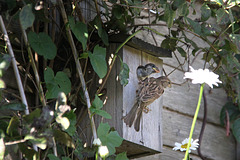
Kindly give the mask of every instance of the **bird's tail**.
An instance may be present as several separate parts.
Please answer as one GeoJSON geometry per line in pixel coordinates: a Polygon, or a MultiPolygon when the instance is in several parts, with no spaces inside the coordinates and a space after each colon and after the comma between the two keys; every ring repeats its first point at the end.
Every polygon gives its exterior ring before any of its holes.
{"type": "Polygon", "coordinates": [[[138,112],[137,113],[137,117],[134,124],[134,127],[137,132],[140,130],[140,123],[141,119],[144,106],[140,106],[138,112]]]}
{"type": "Polygon", "coordinates": [[[129,113],[125,116],[124,115],[123,119],[127,126],[128,125],[130,127],[131,127],[135,119],[136,114],[138,109],[138,103],[136,102],[133,106],[129,113]]]}

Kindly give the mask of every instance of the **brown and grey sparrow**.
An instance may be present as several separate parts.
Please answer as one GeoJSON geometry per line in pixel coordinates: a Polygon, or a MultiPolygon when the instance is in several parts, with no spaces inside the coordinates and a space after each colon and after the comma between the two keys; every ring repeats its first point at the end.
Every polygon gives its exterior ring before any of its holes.
{"type": "Polygon", "coordinates": [[[146,78],[143,80],[139,82],[139,86],[136,97],[136,101],[129,113],[124,117],[123,118],[125,123],[130,127],[131,127],[134,121],[135,120],[134,127],[136,131],[139,131],[140,129],[140,121],[142,116],[142,112],[146,109],[148,110],[147,106],[154,102],[157,99],[164,93],[164,88],[169,87],[171,87],[171,82],[167,77],[163,76],[156,78],[150,77],[152,78],[146,78]],[[135,118],[136,116],[136,121],[135,118]]]}

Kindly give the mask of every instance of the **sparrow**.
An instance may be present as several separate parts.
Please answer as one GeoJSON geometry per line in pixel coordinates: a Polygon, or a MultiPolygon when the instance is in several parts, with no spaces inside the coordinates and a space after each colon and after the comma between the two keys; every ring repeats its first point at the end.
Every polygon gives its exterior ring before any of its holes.
{"type": "Polygon", "coordinates": [[[130,127],[133,125],[134,120],[135,120],[134,127],[137,132],[140,130],[140,122],[142,115],[142,113],[145,109],[150,110],[146,107],[152,103],[161,96],[164,92],[164,88],[171,87],[171,82],[166,76],[162,76],[157,78],[152,77],[150,78],[146,78],[143,80],[139,82],[139,86],[137,94],[135,103],[129,113],[124,117],[123,118],[125,123],[130,127]],[[136,116],[136,121],[135,119],[136,116]]]}
{"type": "Polygon", "coordinates": [[[160,72],[158,68],[155,64],[151,63],[149,63],[144,66],[140,65],[140,67],[139,65],[136,71],[137,76],[139,81],[141,81],[148,77],[149,76],[154,73],[158,73],[160,72]]]}

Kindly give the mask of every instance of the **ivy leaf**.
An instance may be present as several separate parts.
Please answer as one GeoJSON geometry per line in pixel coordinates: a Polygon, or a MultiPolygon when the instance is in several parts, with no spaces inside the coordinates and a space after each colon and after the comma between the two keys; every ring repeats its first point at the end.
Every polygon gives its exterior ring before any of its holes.
{"type": "Polygon", "coordinates": [[[47,68],[44,72],[44,80],[45,80],[48,91],[47,90],[46,97],[47,99],[56,98],[57,98],[59,92],[63,92],[67,95],[71,90],[71,82],[65,73],[60,71],[58,72],[57,73],[55,77],[54,78],[54,73],[52,69],[48,67],[47,68]]]}
{"type": "Polygon", "coordinates": [[[126,153],[127,152],[123,152],[117,155],[115,160],[128,160],[126,153]]]}
{"type": "Polygon", "coordinates": [[[35,18],[35,16],[32,11],[32,4],[26,4],[28,5],[24,6],[20,12],[19,19],[20,17],[20,23],[23,29],[25,30],[29,27],[32,26],[35,18]]]}
{"type": "Polygon", "coordinates": [[[57,49],[55,45],[52,40],[46,33],[42,32],[38,34],[34,32],[30,31],[28,34],[28,36],[29,42],[31,46],[38,54],[42,56],[46,59],[54,59],[56,55],[57,51],[57,49]]]}
{"type": "Polygon", "coordinates": [[[182,57],[186,57],[187,53],[184,51],[185,50],[180,47],[178,47],[176,48],[179,53],[180,53],[182,57]]]}
{"type": "Polygon", "coordinates": [[[206,3],[204,3],[201,8],[201,21],[205,21],[209,19],[211,15],[211,10],[206,3]]]}
{"type": "Polygon", "coordinates": [[[96,95],[95,94],[95,98],[90,109],[92,115],[93,114],[97,114],[107,119],[111,119],[112,118],[110,114],[103,110],[100,109],[103,107],[103,103],[101,99],[96,95]]]}
{"type": "Polygon", "coordinates": [[[234,124],[233,122],[231,129],[232,127],[232,131],[234,136],[239,143],[240,141],[240,118],[238,118],[238,119],[234,121],[234,124]]]}
{"type": "Polygon", "coordinates": [[[227,111],[230,119],[230,122],[234,121],[240,114],[240,110],[239,112],[238,107],[231,102],[227,102],[222,108],[220,114],[220,122],[223,127],[225,124],[226,115],[226,111],[227,111]]]}
{"type": "Polygon", "coordinates": [[[171,28],[173,24],[176,14],[176,11],[172,10],[170,6],[171,5],[166,5],[165,9],[164,18],[166,20],[168,28],[171,28]]]}
{"type": "Polygon", "coordinates": [[[200,35],[201,35],[201,25],[197,22],[196,22],[191,19],[187,17],[185,17],[189,23],[192,28],[193,28],[194,32],[200,35]]]}
{"type": "Polygon", "coordinates": [[[120,84],[124,86],[126,86],[128,84],[129,74],[130,69],[129,69],[128,65],[121,60],[121,59],[120,57],[121,65],[121,69],[119,75],[120,84]]]}
{"type": "Polygon", "coordinates": [[[86,50],[88,37],[88,32],[87,25],[81,22],[76,22],[75,24],[74,19],[73,17],[69,17],[69,22],[71,29],[75,36],[78,40],[79,41],[81,42],[83,49],[84,50],[86,50]]]}
{"type": "Polygon", "coordinates": [[[106,75],[107,71],[107,64],[105,59],[106,55],[106,48],[103,48],[98,45],[94,47],[93,54],[90,52],[88,53],[90,60],[92,66],[94,70],[98,75],[101,79],[102,78],[106,75]]]}
{"type": "MultiPolygon", "coordinates": [[[[102,25],[101,18],[97,15],[94,20],[95,24],[94,27],[97,29],[99,37],[102,39],[103,43],[107,46],[109,45],[108,40],[108,36],[107,32],[103,29],[102,25]]],[[[122,16],[122,13],[121,14],[122,16]]]]}
{"type": "Polygon", "coordinates": [[[95,98],[92,104],[93,107],[97,109],[101,109],[103,106],[103,101],[96,95],[95,94],[95,98]]]}
{"type": "Polygon", "coordinates": [[[219,8],[216,12],[217,23],[221,25],[227,24],[228,23],[230,19],[228,14],[226,12],[224,8],[219,8]]]}
{"type": "Polygon", "coordinates": [[[111,155],[115,153],[116,152],[115,147],[119,147],[122,144],[123,138],[121,138],[117,132],[118,131],[109,131],[110,129],[110,127],[108,123],[101,123],[98,128],[97,133],[102,143],[102,145],[103,145],[107,146],[109,151],[109,155],[111,155]]]}

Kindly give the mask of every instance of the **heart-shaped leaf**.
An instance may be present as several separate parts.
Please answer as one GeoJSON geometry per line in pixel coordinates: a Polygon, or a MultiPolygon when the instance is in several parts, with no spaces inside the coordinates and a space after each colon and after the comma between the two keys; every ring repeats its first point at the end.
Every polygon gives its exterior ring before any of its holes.
{"type": "Polygon", "coordinates": [[[45,59],[54,59],[56,55],[57,51],[57,49],[55,45],[52,40],[46,33],[42,32],[38,34],[35,33],[30,31],[28,34],[28,36],[29,42],[31,46],[39,55],[44,56],[45,59]]]}
{"type": "Polygon", "coordinates": [[[90,52],[88,53],[90,60],[92,66],[94,70],[98,75],[101,79],[102,78],[106,75],[107,71],[107,64],[105,59],[106,57],[106,48],[103,48],[98,45],[94,47],[93,54],[90,52]]]}
{"type": "Polygon", "coordinates": [[[27,4],[27,5],[23,7],[21,11],[19,16],[20,20],[20,23],[23,29],[25,30],[29,27],[32,26],[35,18],[35,16],[32,12],[32,4],[27,4]]]}

